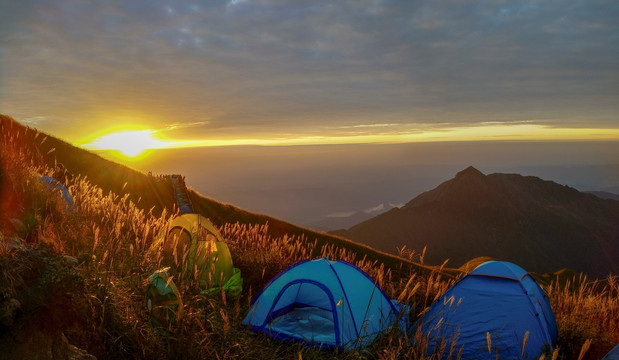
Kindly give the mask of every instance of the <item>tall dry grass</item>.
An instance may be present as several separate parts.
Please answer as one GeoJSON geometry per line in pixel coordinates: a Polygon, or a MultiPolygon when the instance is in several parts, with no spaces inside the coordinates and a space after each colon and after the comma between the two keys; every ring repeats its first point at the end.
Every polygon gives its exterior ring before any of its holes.
{"type": "Polygon", "coordinates": [[[609,276],[605,279],[590,282],[585,276],[581,275],[568,281],[564,284],[559,284],[558,280],[545,288],[555,315],[559,331],[559,341],[561,353],[570,359],[601,359],[615,344],[619,344],[619,278],[615,276],[609,276]]]}
{"type": "MultiPolygon", "coordinates": [[[[84,279],[93,310],[92,352],[101,358],[152,359],[176,358],[197,359],[270,359],[274,357],[301,359],[335,358],[348,359],[441,359],[441,351],[426,355],[427,340],[418,325],[405,335],[395,330],[385,333],[367,348],[352,351],[338,352],[315,350],[296,344],[286,344],[246,330],[240,325],[251,301],[268,281],[294,263],[312,258],[314,254],[352,263],[368,273],[389,296],[410,307],[410,324],[414,323],[456,280],[444,278],[440,266],[429,273],[410,272],[402,274],[401,268],[393,269],[343,247],[328,244],[317,249],[316,240],[298,236],[272,237],[267,225],[223,224],[219,230],[230,248],[235,266],[242,270],[245,290],[238,298],[230,299],[224,293],[201,295],[197,286],[197,273],[189,280],[176,277],[185,309],[183,318],[165,328],[152,327],[144,303],[145,280],[161,263],[161,254],[148,255],[154,238],[159,232],[168,228],[170,221],[176,214],[165,212],[158,216],[129,200],[129,194],[105,193],[79,174],[66,180],[66,184],[74,198],[77,211],[67,211],[60,194],[46,189],[36,178],[41,175],[53,175],[54,169],[46,168],[39,159],[43,154],[25,153],[20,143],[20,134],[3,131],[1,155],[3,174],[16,208],[11,207],[10,219],[0,227],[0,261],[10,261],[14,247],[7,245],[15,240],[29,247],[44,242],[51,244],[57,251],[78,258],[77,269],[84,279]]],[[[560,286],[557,282],[545,288],[559,324],[559,347],[551,354],[543,355],[549,359],[593,359],[619,341],[619,290],[617,278],[611,277],[604,282],[593,283],[581,278],[560,286]]],[[[458,345],[448,339],[438,349],[448,349],[449,358],[460,359],[458,345]]],[[[401,255],[406,260],[412,260],[416,253],[403,251],[401,255]]],[[[177,256],[181,263],[186,262],[187,251],[183,251],[177,256]]],[[[12,272],[2,275],[10,281],[12,272]]],[[[40,136],[37,141],[45,142],[45,137],[40,136]]]]}

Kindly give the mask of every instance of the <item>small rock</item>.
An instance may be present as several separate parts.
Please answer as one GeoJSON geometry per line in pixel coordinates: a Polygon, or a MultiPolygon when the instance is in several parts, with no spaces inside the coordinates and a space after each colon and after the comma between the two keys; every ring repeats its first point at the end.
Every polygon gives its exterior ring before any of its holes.
{"type": "Polygon", "coordinates": [[[0,323],[5,326],[9,327],[13,325],[16,312],[21,307],[21,303],[17,300],[13,298],[1,302],[0,307],[0,323]]]}
{"type": "Polygon", "coordinates": [[[64,257],[66,264],[72,266],[77,266],[78,264],[78,259],[72,256],[66,255],[64,257]]]}
{"type": "Polygon", "coordinates": [[[97,358],[86,351],[75,346],[69,343],[65,335],[61,333],[60,338],[60,344],[56,343],[53,347],[55,351],[53,351],[53,355],[54,359],[79,360],[97,360],[97,358]]]}
{"type": "Polygon", "coordinates": [[[86,351],[77,347],[73,345],[69,344],[68,349],[68,355],[67,359],[70,360],[97,360],[97,358],[86,351]]]}
{"type": "Polygon", "coordinates": [[[10,221],[11,225],[13,225],[15,231],[19,231],[24,228],[24,226],[23,222],[18,219],[14,218],[13,217],[10,221]]]}

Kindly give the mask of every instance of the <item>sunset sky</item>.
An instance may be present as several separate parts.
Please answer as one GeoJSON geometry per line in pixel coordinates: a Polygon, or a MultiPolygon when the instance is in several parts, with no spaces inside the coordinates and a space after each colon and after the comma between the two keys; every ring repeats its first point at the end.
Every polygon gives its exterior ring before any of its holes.
{"type": "Polygon", "coordinates": [[[268,0],[196,1],[70,1],[0,1],[0,112],[78,145],[95,148],[137,138],[150,148],[248,144],[267,145],[518,139],[522,140],[619,139],[619,1],[364,1],[274,1],[268,0]],[[112,139],[104,136],[129,131],[133,132],[112,139]]]}

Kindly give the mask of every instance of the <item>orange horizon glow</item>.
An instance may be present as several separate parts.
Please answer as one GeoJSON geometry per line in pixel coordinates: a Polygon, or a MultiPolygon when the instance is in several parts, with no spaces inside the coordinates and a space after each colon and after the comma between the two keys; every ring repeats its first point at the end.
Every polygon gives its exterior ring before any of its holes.
{"type": "Polygon", "coordinates": [[[158,131],[148,129],[134,130],[116,130],[93,137],[87,142],[82,141],[81,146],[93,150],[110,150],[115,151],[128,159],[140,157],[146,150],[180,148],[253,145],[262,146],[362,144],[425,142],[472,141],[570,141],[619,140],[619,129],[579,128],[554,128],[540,125],[526,124],[509,125],[499,124],[486,124],[481,126],[456,127],[413,132],[366,134],[322,136],[277,137],[226,139],[178,140],[164,139],[159,136],[158,131]]]}
{"type": "Polygon", "coordinates": [[[82,147],[93,150],[102,150],[115,151],[120,157],[128,159],[138,159],[143,157],[148,150],[156,149],[169,148],[175,147],[176,142],[163,140],[156,137],[156,132],[149,129],[141,130],[125,130],[117,131],[95,137],[90,142],[82,144],[82,147]]]}

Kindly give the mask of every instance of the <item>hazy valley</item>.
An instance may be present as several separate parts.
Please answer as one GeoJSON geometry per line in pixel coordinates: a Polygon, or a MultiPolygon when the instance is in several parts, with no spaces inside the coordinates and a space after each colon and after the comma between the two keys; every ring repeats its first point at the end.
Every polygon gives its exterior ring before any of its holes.
{"type": "MultiPolygon", "coordinates": [[[[317,222],[371,210],[382,205],[384,210],[403,205],[416,196],[450,179],[458,172],[471,165],[485,173],[515,173],[527,176],[534,176],[583,191],[619,192],[619,142],[515,142],[483,142],[392,144],[264,147],[259,146],[153,150],[150,156],[136,163],[124,162],[129,166],[146,172],[161,173],[183,173],[191,187],[218,200],[309,227],[317,222]]],[[[100,152],[104,157],[119,161],[105,152],[100,152]]]]}

